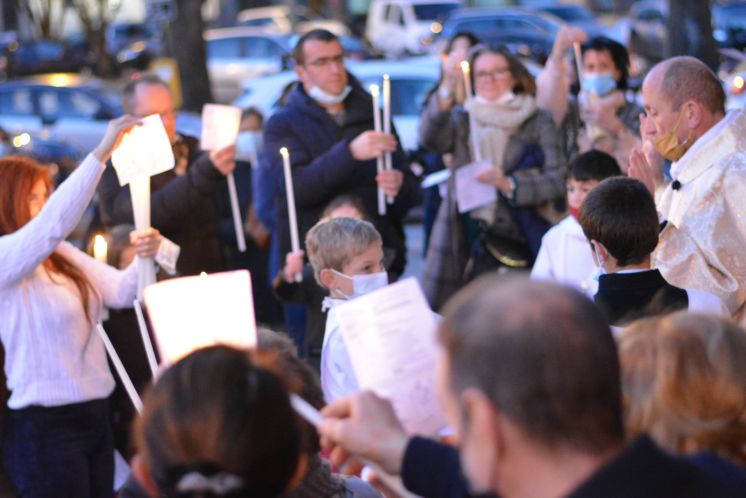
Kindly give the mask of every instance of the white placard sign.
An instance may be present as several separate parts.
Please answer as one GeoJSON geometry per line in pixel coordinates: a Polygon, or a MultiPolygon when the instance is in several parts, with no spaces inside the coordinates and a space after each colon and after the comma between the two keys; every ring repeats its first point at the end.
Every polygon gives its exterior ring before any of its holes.
{"type": "Polygon", "coordinates": [[[340,324],[344,341],[354,368],[361,389],[369,389],[391,401],[402,424],[409,433],[433,435],[445,426],[446,422],[436,395],[436,366],[440,350],[436,335],[436,320],[416,279],[408,278],[334,308],[340,324]]]}
{"type": "Polygon", "coordinates": [[[203,108],[202,115],[201,149],[206,150],[220,150],[236,143],[240,125],[242,111],[239,107],[215,104],[205,104],[203,108]]]}
{"type": "Polygon", "coordinates": [[[251,348],[257,345],[256,327],[250,273],[245,270],[171,279],[152,285],[145,289],[145,301],[162,361],[166,364],[173,363],[197,349],[217,344],[223,344],[240,348],[251,348]]]}
{"type": "Polygon", "coordinates": [[[121,186],[129,184],[132,179],[153,176],[173,168],[175,164],[172,147],[159,114],[154,114],[141,119],[142,124],[132,128],[124,135],[120,144],[114,151],[112,155],[112,163],[116,171],[121,186]]]}
{"type": "Polygon", "coordinates": [[[475,162],[463,166],[456,169],[455,185],[457,204],[459,213],[465,213],[477,208],[497,201],[497,191],[494,185],[483,183],[476,179],[478,174],[493,167],[489,162],[475,162]]]}

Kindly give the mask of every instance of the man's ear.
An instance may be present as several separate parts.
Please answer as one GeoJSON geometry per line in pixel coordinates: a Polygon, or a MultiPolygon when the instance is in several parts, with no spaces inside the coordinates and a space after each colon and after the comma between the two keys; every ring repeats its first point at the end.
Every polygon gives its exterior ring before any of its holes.
{"type": "Polygon", "coordinates": [[[337,277],[332,270],[328,269],[322,269],[319,274],[319,278],[323,286],[328,289],[332,290],[336,289],[336,279],[337,277]]]}
{"type": "Polygon", "coordinates": [[[594,239],[590,241],[595,247],[598,257],[602,258],[604,262],[610,260],[610,254],[603,244],[599,242],[594,239]]]}
{"type": "Polygon", "coordinates": [[[498,430],[500,416],[498,412],[487,397],[481,390],[474,388],[469,388],[464,391],[461,396],[461,402],[464,420],[462,425],[465,425],[467,432],[490,441],[498,441],[499,437],[498,430]]]}
{"type": "Polygon", "coordinates": [[[133,475],[137,483],[140,485],[150,498],[158,498],[160,494],[157,486],[150,470],[143,459],[139,454],[135,454],[130,463],[133,475]]]}
{"type": "Polygon", "coordinates": [[[703,117],[703,109],[701,104],[693,101],[689,101],[682,105],[685,107],[683,110],[687,124],[687,126],[691,131],[699,127],[702,121],[703,117]]]}

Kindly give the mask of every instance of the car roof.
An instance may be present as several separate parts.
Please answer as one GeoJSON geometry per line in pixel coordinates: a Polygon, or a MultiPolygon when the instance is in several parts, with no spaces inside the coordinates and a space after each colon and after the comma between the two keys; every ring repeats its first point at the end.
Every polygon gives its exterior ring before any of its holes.
{"type": "Polygon", "coordinates": [[[270,29],[257,27],[241,26],[235,26],[237,27],[217,28],[204,31],[204,39],[209,40],[235,37],[252,36],[257,36],[274,39],[278,41],[287,40],[288,35],[278,33],[270,29]]]}

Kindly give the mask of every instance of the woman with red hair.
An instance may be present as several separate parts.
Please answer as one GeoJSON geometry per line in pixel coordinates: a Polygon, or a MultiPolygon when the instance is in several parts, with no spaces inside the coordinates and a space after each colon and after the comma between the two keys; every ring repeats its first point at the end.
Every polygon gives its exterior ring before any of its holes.
{"type": "MultiPolygon", "coordinates": [[[[136,294],[137,276],[135,265],[120,271],[97,261],[65,241],[92,198],[106,162],[117,145],[122,134],[138,122],[135,118],[125,116],[111,122],[102,141],[50,197],[52,183],[48,169],[30,158],[10,155],[0,159],[0,318],[0,337],[5,350],[5,369],[10,395],[5,425],[4,460],[6,471],[19,494],[24,497],[111,497],[113,485],[113,444],[108,418],[108,398],[115,384],[108,367],[103,342],[96,332],[102,306],[119,308],[131,306],[136,294]]],[[[160,235],[153,231],[133,236],[137,254],[142,257],[153,257],[160,242],[160,235]]]]}

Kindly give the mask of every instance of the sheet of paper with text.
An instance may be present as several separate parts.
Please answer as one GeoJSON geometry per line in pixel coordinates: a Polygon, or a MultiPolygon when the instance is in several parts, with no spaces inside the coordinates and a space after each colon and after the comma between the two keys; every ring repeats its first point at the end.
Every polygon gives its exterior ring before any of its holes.
{"type": "Polygon", "coordinates": [[[436,366],[440,352],[436,336],[437,325],[435,315],[430,309],[418,282],[415,278],[408,278],[334,308],[341,327],[343,337],[361,389],[369,389],[392,402],[399,418],[408,432],[432,436],[445,426],[446,422],[436,394],[436,366]]]}

